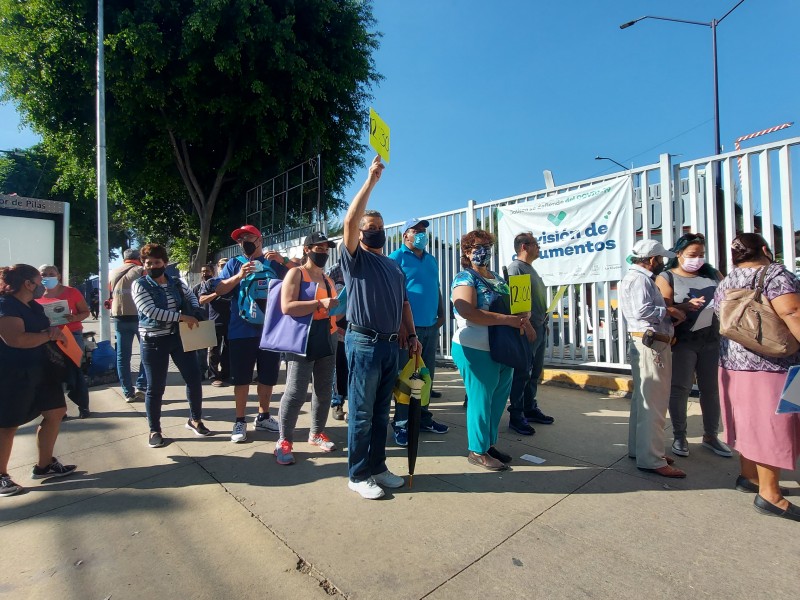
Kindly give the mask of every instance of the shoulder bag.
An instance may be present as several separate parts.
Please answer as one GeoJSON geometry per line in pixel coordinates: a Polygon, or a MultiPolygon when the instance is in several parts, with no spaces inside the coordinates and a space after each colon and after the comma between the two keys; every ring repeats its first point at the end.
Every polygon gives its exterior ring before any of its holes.
{"type": "MultiPolygon", "coordinates": [[[[530,345],[525,335],[521,333],[520,328],[504,325],[493,325],[488,327],[489,336],[490,356],[494,361],[511,367],[515,369],[526,370],[530,368],[532,355],[530,345]]],[[[491,285],[476,271],[468,268],[469,272],[482,281],[492,293],[493,297],[487,310],[494,313],[510,315],[510,301],[509,296],[497,293],[491,285]]]]}
{"type": "Polygon", "coordinates": [[[800,348],[800,344],[763,294],[764,282],[768,267],[764,267],[755,275],[752,288],[739,288],[725,290],[724,297],[719,306],[720,334],[740,344],[752,352],[765,356],[778,358],[794,355],[800,348]]]}

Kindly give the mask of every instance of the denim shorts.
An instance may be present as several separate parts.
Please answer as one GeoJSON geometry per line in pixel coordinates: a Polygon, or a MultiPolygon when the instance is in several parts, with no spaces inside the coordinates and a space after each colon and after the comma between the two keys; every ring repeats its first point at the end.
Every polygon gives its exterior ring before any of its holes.
{"type": "Polygon", "coordinates": [[[233,385],[248,385],[252,383],[253,371],[255,367],[258,374],[258,383],[270,386],[277,384],[280,367],[280,354],[259,348],[260,338],[239,338],[229,340],[230,377],[233,385]]]}

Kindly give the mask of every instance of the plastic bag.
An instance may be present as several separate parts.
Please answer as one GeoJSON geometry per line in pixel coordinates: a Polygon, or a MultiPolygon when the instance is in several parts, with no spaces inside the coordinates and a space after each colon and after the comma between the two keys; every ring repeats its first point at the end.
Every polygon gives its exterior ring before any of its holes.
{"type": "MultiPolygon", "coordinates": [[[[415,371],[416,358],[411,358],[406,364],[399,374],[393,389],[393,394],[396,400],[400,404],[409,404],[412,389],[411,384],[411,379],[415,371]]],[[[424,382],[420,395],[420,400],[421,406],[426,406],[429,404],[432,382],[429,371],[425,365],[423,360],[419,357],[418,364],[418,371],[424,382]]]]}

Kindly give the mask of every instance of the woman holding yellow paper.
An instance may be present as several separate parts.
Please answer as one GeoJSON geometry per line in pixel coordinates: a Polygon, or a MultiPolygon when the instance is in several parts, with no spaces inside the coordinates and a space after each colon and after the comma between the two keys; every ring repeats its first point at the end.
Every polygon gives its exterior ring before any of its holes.
{"type": "Polygon", "coordinates": [[[62,465],[52,454],[66,408],[61,382],[48,358],[48,350],[58,353],[57,349],[45,347],[51,342],[65,339],[64,333],[57,327],[51,327],[42,307],[34,301],[44,294],[41,274],[33,266],[18,264],[0,269],[0,496],[11,496],[24,490],[12,480],[7,470],[15,434],[18,427],[42,415],[42,420],[37,430],[38,463],[33,468],[32,479],[70,475],[75,469],[75,465],[62,465]]]}
{"type": "Polygon", "coordinates": [[[150,431],[148,445],[152,448],[163,447],[164,441],[161,430],[161,408],[170,357],[186,383],[186,392],[190,407],[190,418],[184,426],[200,437],[212,434],[201,421],[202,405],[202,389],[200,368],[194,351],[184,352],[178,328],[178,322],[185,322],[191,328],[197,326],[198,320],[190,313],[200,308],[197,299],[183,281],[165,274],[168,257],[166,249],[158,244],[147,244],[141,250],[141,259],[147,274],[134,282],[132,288],[133,299],[138,312],[142,362],[148,382],[145,404],[150,431]]]}

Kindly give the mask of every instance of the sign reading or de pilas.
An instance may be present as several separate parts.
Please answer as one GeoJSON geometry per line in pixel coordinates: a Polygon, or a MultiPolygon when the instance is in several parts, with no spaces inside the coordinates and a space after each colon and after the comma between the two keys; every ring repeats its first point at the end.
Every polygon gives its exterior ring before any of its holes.
{"type": "Polygon", "coordinates": [[[34,212],[57,214],[64,214],[64,204],[63,202],[12,195],[4,194],[0,194],[0,209],[9,209],[34,212]]]}

